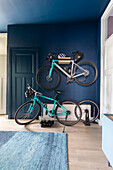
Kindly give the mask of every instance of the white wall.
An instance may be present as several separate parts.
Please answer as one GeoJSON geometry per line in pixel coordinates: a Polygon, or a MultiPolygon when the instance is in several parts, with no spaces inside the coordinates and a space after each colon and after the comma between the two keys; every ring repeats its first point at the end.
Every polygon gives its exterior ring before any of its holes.
{"type": "Polygon", "coordinates": [[[5,33],[0,33],[0,114],[6,114],[6,77],[7,61],[7,34],[5,33]]]}
{"type": "Polygon", "coordinates": [[[104,64],[105,62],[104,69],[104,104],[103,102],[104,112],[107,113],[112,114],[113,112],[113,34],[106,40],[105,45],[105,59],[104,64]]]}

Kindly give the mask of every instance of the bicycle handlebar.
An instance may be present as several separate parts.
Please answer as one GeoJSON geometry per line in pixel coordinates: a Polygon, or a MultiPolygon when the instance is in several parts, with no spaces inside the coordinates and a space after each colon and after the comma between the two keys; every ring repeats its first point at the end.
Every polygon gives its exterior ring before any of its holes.
{"type": "Polygon", "coordinates": [[[52,61],[51,60],[56,58],[54,58],[56,55],[56,53],[49,53],[47,57],[46,56],[46,60],[52,61]]]}
{"type": "Polygon", "coordinates": [[[27,84],[27,87],[29,91],[30,89],[34,92],[36,93],[34,94],[38,94],[42,95],[43,94],[35,90],[30,86],[32,85],[27,84]]]}
{"type": "MultiPolygon", "coordinates": [[[[49,53],[47,57],[46,56],[46,60],[52,61],[50,60],[55,59],[54,57],[58,54],[55,53],[49,53]]],[[[72,52],[73,55],[75,55],[80,52],[78,51],[72,52]]],[[[66,55],[65,54],[65,56],[66,56],[66,55]]]]}
{"type": "Polygon", "coordinates": [[[56,56],[56,53],[49,53],[48,56],[56,56]]]}

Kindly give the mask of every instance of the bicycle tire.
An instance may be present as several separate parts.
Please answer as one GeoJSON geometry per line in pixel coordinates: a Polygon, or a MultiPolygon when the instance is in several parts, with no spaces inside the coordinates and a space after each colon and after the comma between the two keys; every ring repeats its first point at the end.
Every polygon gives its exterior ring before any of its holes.
{"type": "MultiPolygon", "coordinates": [[[[53,72],[56,71],[58,78],[56,85],[52,86],[54,87],[47,88],[46,83],[44,80],[44,85],[42,85],[39,79],[41,72],[47,68],[49,69],[52,67],[48,65],[46,66],[41,67],[37,73],[36,80],[37,78],[37,83],[39,86],[41,88],[45,90],[52,90],[56,88],[56,86],[57,88],[61,80],[61,77],[59,71],[55,68],[53,68],[53,72]]],[[[45,74],[46,74],[46,73],[45,72],[45,74]]],[[[55,79],[56,79],[56,78],[55,77],[55,79]]]]}
{"type": "MultiPolygon", "coordinates": [[[[95,72],[95,76],[93,80],[91,82],[87,83],[80,82],[77,77],[74,78],[77,83],[81,85],[86,86],[93,84],[97,79],[98,75],[98,70],[95,64],[90,61],[86,60],[84,61],[82,61],[78,63],[77,63],[80,67],[80,64],[82,64],[86,63],[91,65],[92,67],[93,69],[94,67],[95,72]]],[[[77,64],[74,68],[74,72],[75,74],[78,66],[77,67],[77,64]]]]}
{"type": "MultiPolygon", "coordinates": [[[[76,124],[81,120],[82,112],[80,107],[79,104],[78,105],[75,101],[69,100],[65,100],[60,103],[62,105],[65,103],[72,103],[72,105],[75,105],[74,110],[73,114],[74,113],[75,113],[75,107],[78,107],[79,111],[79,117],[78,115],[77,120],[75,115],[74,115],[73,119],[74,118],[75,116],[75,121],[74,119],[72,120],[74,121],[67,120],[70,122],[64,122],[66,121],[62,120],[63,119],[59,117],[61,116],[57,116],[58,112],[58,108],[62,108],[58,106],[56,108],[56,118],[58,121],[60,123],[66,126],[72,126],[76,124]]],[[[65,107],[66,107],[66,106],[65,105],[65,107]]],[[[68,107],[69,107],[69,106],[68,105],[68,107]]],[[[72,109],[72,106],[71,107],[72,109]]],[[[64,112],[64,111],[63,110],[63,112],[64,112]]],[[[72,114],[71,115],[72,117],[72,114]]],[[[69,116],[70,116],[70,115],[69,114],[69,116]]]]}
{"type": "MultiPolygon", "coordinates": [[[[32,103],[33,105],[33,101],[29,101],[25,103],[18,108],[15,114],[15,117],[14,117],[17,124],[22,125],[26,125],[30,123],[34,120],[36,119],[39,114],[41,110],[41,108],[40,104],[36,102],[34,108],[33,109],[34,111],[35,106],[38,106],[39,109],[37,110],[36,115],[35,113],[34,116],[32,111],[32,116],[31,114],[31,112],[29,116],[31,116],[33,117],[23,117],[21,120],[20,117],[22,117],[22,114],[26,114],[25,110],[26,109],[23,109],[23,108],[29,104],[30,104],[29,108],[31,105],[32,103]],[[24,110],[25,113],[23,113],[24,110]],[[23,110],[22,112],[22,108],[23,110]],[[27,118],[29,119],[26,119],[27,118]],[[23,122],[24,121],[26,122],[23,122]]],[[[28,115],[24,115],[26,116],[28,115]]]]}
{"type": "MultiPolygon", "coordinates": [[[[99,112],[100,113],[98,105],[93,101],[88,99],[84,100],[83,100],[79,102],[79,104],[80,106],[85,103],[92,103],[89,105],[93,104],[96,108],[97,112],[96,116],[91,119],[91,121],[89,118],[90,123],[94,122],[99,116],[99,112]]],[[[85,122],[85,120],[81,119],[81,122],[85,122]]],[[[76,113],[76,109],[75,112],[76,117],[78,117],[76,113]]],[[[94,115],[93,114],[93,116],[94,116],[94,115]]]]}

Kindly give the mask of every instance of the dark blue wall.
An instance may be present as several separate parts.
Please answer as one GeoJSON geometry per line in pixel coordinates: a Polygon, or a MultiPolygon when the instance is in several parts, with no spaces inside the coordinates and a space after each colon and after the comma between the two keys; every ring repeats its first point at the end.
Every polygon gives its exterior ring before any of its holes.
{"type": "MultiPolygon", "coordinates": [[[[84,56],[82,60],[86,60],[87,59],[95,63],[99,70],[98,41],[98,23],[96,22],[85,22],[83,23],[74,23],[51,25],[12,25],[8,26],[8,50],[9,52],[11,47],[35,47],[39,49],[39,67],[40,67],[46,64],[49,64],[45,59],[48,53],[51,52],[61,53],[62,52],[68,54],[66,55],[70,55],[72,51],[78,51],[76,50],[82,51],[84,52],[84,56]]],[[[99,79],[92,85],[87,87],[81,86],[75,82],[74,82],[67,84],[66,82],[66,78],[63,74],[62,77],[61,82],[58,88],[59,89],[64,91],[64,93],[60,95],[60,99],[62,100],[66,99],[70,99],[74,100],[78,102],[84,99],[90,99],[98,103],[99,105],[99,79]]],[[[54,92],[50,92],[40,89],[40,91],[49,96],[54,96],[54,92]]]]}

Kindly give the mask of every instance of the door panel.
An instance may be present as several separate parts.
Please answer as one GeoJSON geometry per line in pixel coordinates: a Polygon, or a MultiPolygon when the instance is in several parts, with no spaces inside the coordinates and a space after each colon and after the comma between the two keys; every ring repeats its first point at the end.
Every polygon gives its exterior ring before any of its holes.
{"type": "Polygon", "coordinates": [[[15,112],[19,106],[28,100],[28,99],[25,98],[25,92],[27,89],[27,84],[29,84],[33,86],[33,88],[36,88],[36,73],[38,65],[37,61],[38,57],[37,54],[37,50],[21,49],[13,49],[12,52],[12,113],[11,118],[13,118],[15,112]]]}
{"type": "Polygon", "coordinates": [[[25,74],[23,73],[27,74],[31,74],[34,73],[35,69],[34,71],[34,63],[35,65],[34,60],[34,55],[32,55],[26,54],[28,55],[24,54],[26,55],[21,55],[17,54],[16,56],[15,54],[15,73],[20,74],[25,74]]]}

